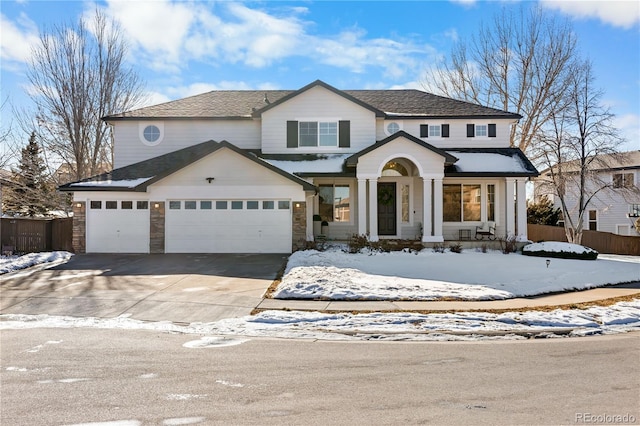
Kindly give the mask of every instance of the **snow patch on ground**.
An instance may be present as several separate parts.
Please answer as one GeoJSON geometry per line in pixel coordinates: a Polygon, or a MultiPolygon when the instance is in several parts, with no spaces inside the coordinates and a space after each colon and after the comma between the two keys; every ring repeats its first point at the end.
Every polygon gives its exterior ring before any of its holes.
{"type": "MultiPolygon", "coordinates": [[[[166,322],[147,322],[121,317],[110,319],[65,317],[42,315],[0,315],[0,329],[57,328],[86,327],[90,328],[144,330],[212,336],[230,336],[320,339],[325,340],[421,340],[426,341],[508,339],[521,339],[534,337],[582,336],[640,331],[640,298],[630,302],[622,302],[606,307],[597,306],[585,309],[543,311],[509,312],[497,314],[481,312],[468,312],[425,314],[400,312],[359,314],[292,311],[264,311],[254,316],[226,319],[211,323],[194,323],[185,326],[166,322]]],[[[219,342],[227,340],[247,341],[222,337],[202,337],[195,346],[208,342],[219,342]]]]}
{"type": "Polygon", "coordinates": [[[52,265],[66,262],[74,254],[64,251],[55,251],[51,252],[31,253],[20,256],[0,256],[0,274],[3,274],[28,268],[35,265],[51,263],[52,265]]]}
{"type": "Polygon", "coordinates": [[[575,244],[563,242],[543,242],[530,244],[524,247],[522,251],[533,252],[537,252],[541,251],[558,253],[565,252],[580,254],[589,253],[595,253],[595,250],[590,248],[575,244]]]}

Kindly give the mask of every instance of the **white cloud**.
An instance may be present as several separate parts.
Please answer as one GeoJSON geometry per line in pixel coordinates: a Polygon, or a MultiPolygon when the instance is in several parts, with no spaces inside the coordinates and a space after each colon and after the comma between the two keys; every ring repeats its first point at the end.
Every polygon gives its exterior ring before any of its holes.
{"type": "Polygon", "coordinates": [[[32,47],[39,41],[38,30],[36,25],[25,14],[21,14],[17,22],[13,22],[3,14],[0,17],[0,37],[2,41],[0,44],[0,58],[4,61],[27,62],[30,57],[32,47]]]}
{"type": "Polygon", "coordinates": [[[630,28],[640,22],[640,2],[632,0],[594,1],[574,0],[542,0],[541,4],[548,8],[558,10],[571,16],[583,19],[595,18],[614,26],[625,28],[630,28]]]}
{"type": "Polygon", "coordinates": [[[300,18],[308,13],[308,8],[292,7],[277,8],[271,12],[251,8],[239,3],[219,3],[212,9],[206,3],[194,2],[182,2],[174,3],[167,0],[154,1],[151,8],[149,2],[126,2],[119,0],[109,0],[106,11],[122,24],[137,53],[137,62],[153,69],[176,74],[192,60],[210,63],[211,67],[240,63],[253,68],[263,68],[289,57],[311,58],[313,62],[346,69],[360,74],[373,67],[382,68],[387,76],[397,79],[420,66],[416,56],[432,54],[432,49],[425,45],[420,45],[411,40],[393,40],[389,38],[367,39],[366,31],[356,28],[338,34],[320,37],[306,32],[315,25],[300,18]]]}

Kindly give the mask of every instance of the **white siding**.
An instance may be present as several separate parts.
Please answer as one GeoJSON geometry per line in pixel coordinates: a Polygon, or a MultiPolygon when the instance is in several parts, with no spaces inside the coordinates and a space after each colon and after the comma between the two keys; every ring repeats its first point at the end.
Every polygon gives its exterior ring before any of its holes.
{"type": "Polygon", "coordinates": [[[151,123],[147,121],[114,121],[114,154],[115,160],[114,169],[145,160],[210,140],[220,141],[225,140],[243,149],[260,149],[260,120],[158,120],[162,125],[164,133],[162,141],[154,146],[147,145],[140,139],[140,129],[151,123]]]}
{"type": "Polygon", "coordinates": [[[322,87],[315,87],[265,112],[262,116],[262,149],[264,153],[303,153],[308,152],[355,153],[375,143],[375,114],[371,111],[356,104],[322,87]],[[320,121],[324,120],[349,120],[351,136],[349,148],[327,147],[309,147],[287,148],[287,121],[320,121]]]}
{"type": "Polygon", "coordinates": [[[385,119],[387,120],[378,119],[376,125],[376,137],[378,141],[390,136],[386,131],[387,125],[392,122],[399,123],[400,129],[438,148],[477,148],[482,147],[501,148],[510,146],[509,135],[511,125],[509,120],[503,120],[493,119],[489,120],[471,119],[459,119],[455,120],[439,119],[428,120],[420,119],[403,120],[385,119]],[[496,138],[480,137],[467,138],[466,127],[467,124],[496,124],[496,138]],[[434,137],[420,138],[420,124],[435,125],[449,124],[450,128],[450,138],[434,137]]]}

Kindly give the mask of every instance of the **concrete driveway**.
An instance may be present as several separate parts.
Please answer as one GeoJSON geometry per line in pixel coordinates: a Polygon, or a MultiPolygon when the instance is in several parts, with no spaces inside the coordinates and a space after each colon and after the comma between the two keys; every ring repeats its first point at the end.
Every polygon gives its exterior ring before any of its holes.
{"type": "Polygon", "coordinates": [[[87,254],[73,256],[69,262],[49,269],[14,273],[0,277],[0,314],[43,314],[69,316],[110,318],[125,315],[141,320],[154,321],[171,321],[180,323],[209,322],[225,318],[247,315],[261,302],[263,295],[287,260],[287,254],[172,254],[158,255],[87,254]]]}

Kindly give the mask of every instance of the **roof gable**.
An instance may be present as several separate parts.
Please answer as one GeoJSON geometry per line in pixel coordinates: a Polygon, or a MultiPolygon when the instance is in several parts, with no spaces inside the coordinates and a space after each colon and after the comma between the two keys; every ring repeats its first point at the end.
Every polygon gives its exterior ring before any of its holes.
{"type": "Polygon", "coordinates": [[[304,190],[311,191],[317,189],[312,184],[298,177],[280,169],[266,162],[226,141],[216,142],[212,140],[133,164],[77,182],[68,183],[59,187],[61,191],[71,192],[78,191],[124,191],[145,192],[148,186],[180,170],[210,154],[222,148],[226,148],[290,180],[302,186],[304,190]]]}
{"type": "Polygon", "coordinates": [[[445,159],[445,164],[452,164],[456,162],[457,158],[443,150],[435,147],[419,139],[404,131],[398,131],[392,135],[364,149],[357,153],[352,155],[346,159],[346,165],[349,167],[353,167],[357,166],[359,158],[401,137],[410,141],[441,156],[445,159]]]}
{"type": "Polygon", "coordinates": [[[384,113],[371,105],[345,92],[335,88],[320,80],[316,80],[300,89],[292,92],[257,110],[252,113],[252,117],[260,117],[265,112],[315,87],[321,87],[334,93],[354,103],[375,113],[376,117],[384,117],[384,113]]]}

